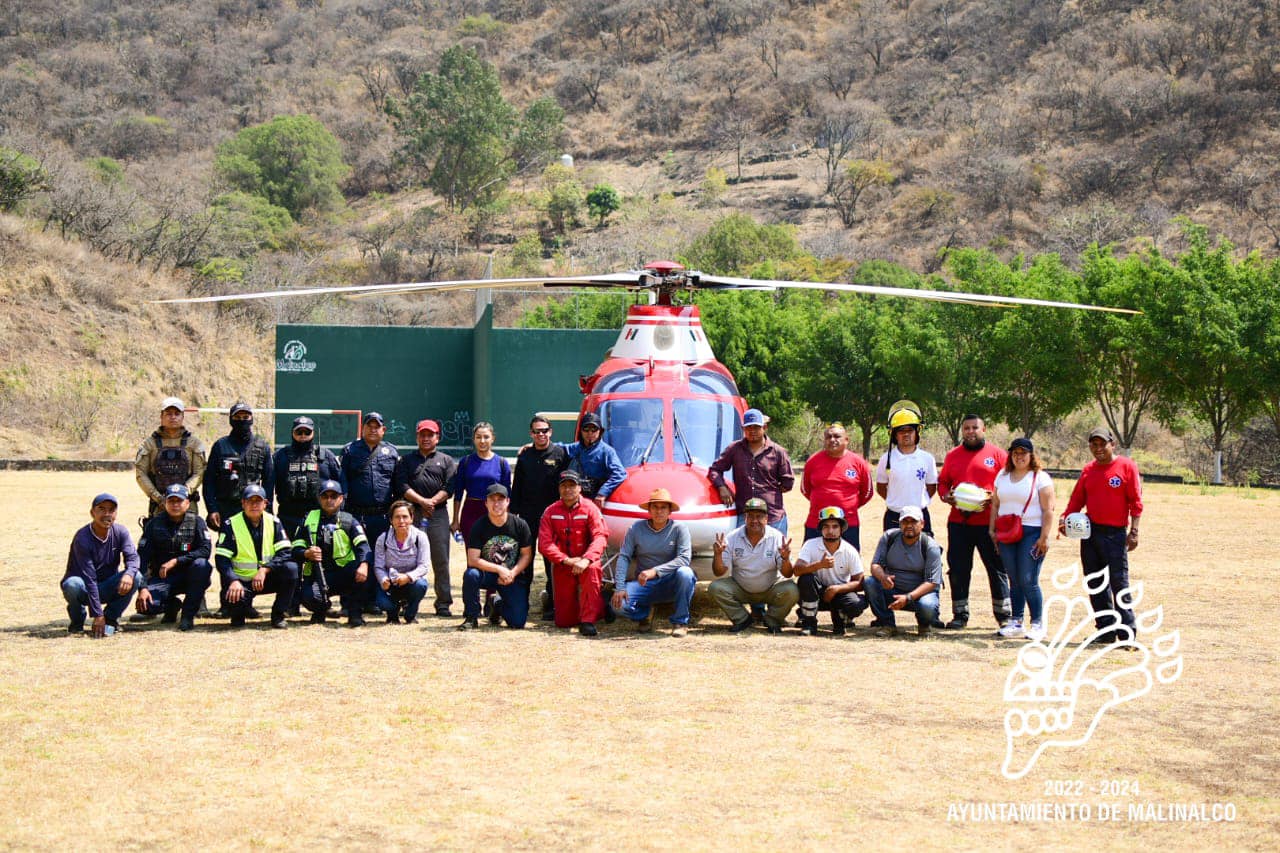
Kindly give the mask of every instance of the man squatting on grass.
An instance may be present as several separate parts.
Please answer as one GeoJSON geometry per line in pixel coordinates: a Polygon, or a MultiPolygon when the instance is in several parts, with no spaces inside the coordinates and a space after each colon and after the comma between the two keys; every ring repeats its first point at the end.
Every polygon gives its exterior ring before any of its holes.
{"type": "Polygon", "coordinates": [[[119,629],[119,619],[132,598],[140,580],[140,560],[127,528],[115,521],[119,502],[113,494],[101,493],[93,499],[90,512],[92,521],[77,532],[73,538],[61,587],[70,620],[68,631],[73,634],[82,634],[86,619],[86,606],[92,619],[91,636],[95,638],[110,636],[119,629]],[[124,570],[118,569],[123,557],[124,570]]]}

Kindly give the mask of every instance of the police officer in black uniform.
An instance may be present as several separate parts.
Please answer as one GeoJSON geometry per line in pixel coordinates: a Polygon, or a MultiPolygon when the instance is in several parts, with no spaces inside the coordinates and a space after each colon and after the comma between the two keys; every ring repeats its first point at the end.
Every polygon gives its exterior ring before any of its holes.
{"type": "Polygon", "coordinates": [[[340,466],[334,454],[317,443],[318,437],[313,419],[307,416],[299,416],[293,421],[291,445],[274,453],[274,479],[279,518],[289,538],[296,539],[298,530],[309,512],[319,508],[319,487],[322,480],[342,480],[340,466]]]}
{"type": "Polygon", "coordinates": [[[263,486],[269,513],[274,491],[274,475],[271,445],[262,437],[253,433],[254,416],[250,405],[242,401],[234,404],[230,411],[230,433],[216,440],[210,451],[203,481],[203,493],[208,515],[208,527],[218,531],[223,520],[241,511],[241,499],[243,488],[254,483],[263,486]]]}
{"type": "Polygon", "coordinates": [[[199,487],[206,468],[204,446],[200,439],[184,426],[185,404],[178,397],[169,397],[162,400],[161,424],[140,446],[135,459],[135,478],[139,486],[149,499],[148,517],[164,513],[165,492],[169,485],[181,482],[193,495],[199,487]]]}
{"type": "Polygon", "coordinates": [[[164,512],[151,518],[145,527],[137,548],[146,580],[135,601],[137,612],[146,615],[163,614],[162,623],[178,622],[179,631],[192,630],[205,591],[210,584],[213,567],[210,561],[211,547],[205,522],[191,506],[187,487],[179,482],[167,487],[163,504],[164,512]]]}
{"type": "Polygon", "coordinates": [[[371,576],[371,550],[364,530],[354,517],[341,509],[344,498],[341,484],[335,480],[326,480],[320,484],[319,508],[310,512],[299,529],[293,544],[294,561],[302,564],[302,605],[312,612],[311,623],[323,624],[330,608],[330,596],[338,594],[345,600],[349,626],[356,628],[365,624],[362,612],[370,590],[368,580],[371,576]]]}
{"type": "MultiPolygon", "coordinates": [[[[392,488],[395,469],[400,457],[395,447],[383,440],[386,430],[384,419],[379,412],[373,411],[364,416],[360,438],[345,445],[340,455],[340,465],[347,494],[344,507],[363,527],[371,549],[375,546],[378,538],[390,528],[387,514],[392,498],[392,488]]],[[[372,608],[377,589],[375,577],[370,572],[368,582],[370,586],[366,602],[372,608]]]]}

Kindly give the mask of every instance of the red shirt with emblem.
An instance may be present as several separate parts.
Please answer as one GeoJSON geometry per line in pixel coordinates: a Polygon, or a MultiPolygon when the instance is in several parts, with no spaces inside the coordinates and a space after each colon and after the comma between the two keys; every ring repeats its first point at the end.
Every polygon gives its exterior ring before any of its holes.
{"type": "MultiPolygon", "coordinates": [[[[1006,451],[986,441],[978,450],[971,450],[962,444],[952,449],[946,456],[938,475],[938,492],[941,497],[946,497],[956,487],[962,483],[968,482],[989,491],[993,490],[995,477],[1008,461],[1006,451]]],[[[990,510],[989,505],[986,509],[973,513],[965,512],[952,506],[948,518],[948,523],[957,523],[975,526],[988,526],[990,510]]]]}
{"type": "Polygon", "coordinates": [[[1069,499],[1063,516],[1085,509],[1092,523],[1124,528],[1131,518],[1139,518],[1144,510],[1141,495],[1141,480],[1136,464],[1129,457],[1115,456],[1109,464],[1102,465],[1095,459],[1085,465],[1069,499]]]}
{"type": "Polygon", "coordinates": [[[851,527],[859,526],[858,509],[874,496],[874,480],[869,464],[858,454],[848,450],[837,459],[820,450],[806,461],[802,478],[802,493],[809,497],[810,507],[804,526],[811,528],[818,528],[818,514],[821,509],[830,506],[839,506],[845,511],[846,520],[851,527]]]}

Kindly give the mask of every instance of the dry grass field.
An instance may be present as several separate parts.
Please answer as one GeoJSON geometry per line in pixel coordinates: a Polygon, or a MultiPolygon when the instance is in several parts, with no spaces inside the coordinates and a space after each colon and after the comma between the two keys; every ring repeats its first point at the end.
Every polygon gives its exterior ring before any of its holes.
{"type": "MultiPolygon", "coordinates": [[[[810,849],[855,844],[876,848],[925,844],[960,848],[1275,849],[1280,846],[1280,710],[1275,575],[1280,544],[1280,493],[1149,485],[1141,548],[1132,555],[1133,575],[1146,583],[1145,607],[1164,605],[1164,630],[1179,629],[1185,668],[1180,679],[1108,712],[1084,746],[1048,751],[1019,782],[1002,777],[1004,686],[1020,644],[994,639],[992,615],[980,604],[968,631],[928,639],[872,637],[864,617],[850,637],[730,636],[725,618],[702,607],[689,638],[636,634],[621,621],[594,643],[536,623],[524,631],[454,632],[456,621],[425,618],[418,626],[311,627],[298,620],[287,632],[207,621],[186,635],[152,623],[100,642],[68,637],[58,585],[70,536],[86,521],[91,495],[109,489],[124,498],[120,519],[132,527],[144,504],[130,474],[3,473],[0,479],[0,722],[9,745],[0,758],[0,846],[8,848],[285,848],[309,844],[362,848],[810,849]],[[1056,802],[1092,806],[1090,821],[956,821],[960,804],[1056,802]],[[1099,820],[1097,805],[1132,804],[1231,803],[1234,822],[1099,820]],[[1101,789],[1110,780],[1137,784],[1138,793],[1114,795],[1101,789]]],[[[1050,551],[1045,577],[1070,562],[1073,549],[1062,539],[1050,551]]],[[[865,544],[878,532],[879,503],[863,514],[865,544]]],[[[978,579],[972,599],[986,598],[986,579],[978,579]]],[[[790,506],[793,525],[803,512],[798,495],[790,506]]],[[[455,588],[462,557],[454,550],[455,588]]]]}

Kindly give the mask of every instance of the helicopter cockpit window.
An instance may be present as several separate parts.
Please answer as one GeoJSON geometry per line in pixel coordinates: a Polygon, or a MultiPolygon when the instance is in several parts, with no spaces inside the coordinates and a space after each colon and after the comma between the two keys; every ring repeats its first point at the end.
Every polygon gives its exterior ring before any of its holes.
{"type": "Polygon", "coordinates": [[[599,380],[593,392],[599,394],[637,392],[644,391],[645,377],[642,369],[631,369],[613,372],[599,380]]]}
{"type": "Polygon", "coordinates": [[[732,404],[707,400],[674,400],[675,427],[678,432],[674,445],[675,461],[706,467],[716,460],[728,444],[743,436],[739,417],[732,404]]]}
{"type": "Polygon", "coordinates": [[[599,413],[604,427],[604,440],[617,451],[623,465],[629,468],[640,464],[645,452],[649,450],[647,462],[664,462],[664,450],[662,436],[654,442],[653,437],[661,428],[663,413],[663,403],[661,399],[641,398],[607,400],[600,405],[599,413]]]}
{"type": "Polygon", "coordinates": [[[715,371],[703,369],[695,369],[690,371],[690,387],[693,392],[698,393],[733,396],[738,396],[739,392],[733,380],[715,371]]]}

